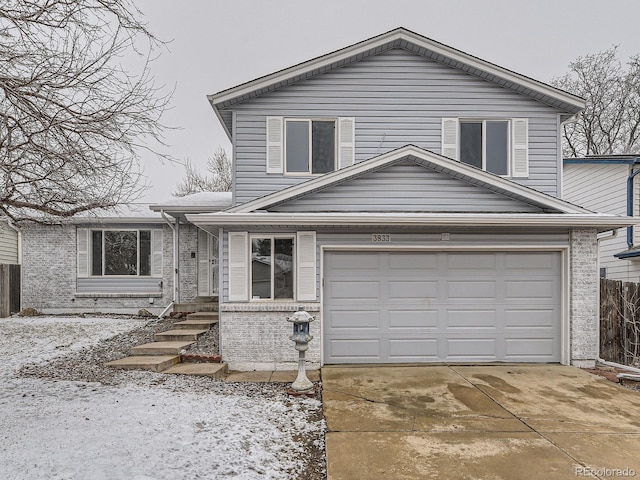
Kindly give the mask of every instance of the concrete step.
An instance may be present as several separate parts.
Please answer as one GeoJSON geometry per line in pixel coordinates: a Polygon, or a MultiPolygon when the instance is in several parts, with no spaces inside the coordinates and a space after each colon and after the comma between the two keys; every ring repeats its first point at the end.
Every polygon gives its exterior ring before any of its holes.
{"type": "Polygon", "coordinates": [[[217,312],[199,312],[189,313],[186,317],[187,320],[194,319],[213,319],[217,320],[219,317],[219,312],[215,311],[217,312]]]}
{"type": "Polygon", "coordinates": [[[170,355],[146,356],[132,356],[106,363],[105,365],[110,367],[124,369],[138,369],[149,370],[157,372],[161,372],[174,365],[180,362],[180,355],[170,355]]]}
{"type": "Polygon", "coordinates": [[[216,302],[206,303],[193,301],[195,302],[182,303],[174,304],[173,311],[178,313],[193,312],[218,312],[218,303],[216,302]]]}
{"type": "Polygon", "coordinates": [[[216,303],[219,301],[219,297],[217,295],[215,296],[199,296],[195,298],[195,302],[198,303],[216,303]]]}
{"type": "Polygon", "coordinates": [[[212,325],[218,323],[218,319],[187,319],[187,320],[179,322],[174,323],[173,326],[174,329],[210,329],[212,325]]]}
{"type": "Polygon", "coordinates": [[[162,373],[206,376],[214,378],[221,379],[225,377],[228,371],[227,363],[179,363],[167,369],[162,373]]]}
{"type": "Polygon", "coordinates": [[[196,342],[193,341],[159,341],[155,342],[149,343],[136,346],[131,349],[131,355],[179,355],[181,351],[196,342]]]}
{"type": "Polygon", "coordinates": [[[162,332],[154,334],[154,339],[159,342],[172,341],[196,341],[200,335],[206,333],[209,329],[175,329],[162,332]]]}

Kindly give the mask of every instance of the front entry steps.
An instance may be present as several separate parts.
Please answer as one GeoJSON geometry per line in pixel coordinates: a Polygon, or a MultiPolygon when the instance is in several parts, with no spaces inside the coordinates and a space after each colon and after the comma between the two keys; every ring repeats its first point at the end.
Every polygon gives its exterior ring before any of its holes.
{"type": "Polygon", "coordinates": [[[123,369],[142,369],[165,373],[207,376],[220,379],[226,376],[228,368],[226,363],[197,363],[181,362],[181,352],[197,341],[198,337],[207,332],[212,326],[218,322],[218,312],[212,312],[189,313],[185,321],[177,322],[173,325],[173,329],[155,334],[153,342],[136,346],[132,348],[128,357],[106,363],[107,366],[123,369]]]}

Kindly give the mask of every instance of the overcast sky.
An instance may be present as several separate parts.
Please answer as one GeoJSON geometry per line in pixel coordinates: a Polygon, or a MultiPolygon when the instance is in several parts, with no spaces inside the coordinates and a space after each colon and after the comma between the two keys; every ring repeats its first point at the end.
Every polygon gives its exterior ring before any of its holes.
{"type": "MultiPolygon", "coordinates": [[[[618,45],[622,60],[640,51],[640,0],[315,0],[133,0],[143,13],[151,31],[170,44],[151,67],[158,83],[175,89],[171,109],[164,118],[164,122],[180,129],[166,133],[170,154],[182,161],[188,159],[201,168],[219,145],[231,154],[230,143],[207,100],[206,96],[399,27],[403,27],[468,53],[544,82],[566,73],[569,62],[577,57],[618,45]]],[[[159,202],[170,197],[184,171],[180,165],[162,164],[150,156],[144,156],[145,172],[152,186],[143,199],[148,202],[159,202]]]]}

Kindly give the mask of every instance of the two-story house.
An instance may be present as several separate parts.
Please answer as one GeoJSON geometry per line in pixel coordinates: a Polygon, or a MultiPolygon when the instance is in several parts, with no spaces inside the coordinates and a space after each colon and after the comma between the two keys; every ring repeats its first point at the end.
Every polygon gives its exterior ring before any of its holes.
{"type": "MultiPolygon", "coordinates": [[[[231,140],[233,151],[233,191],[229,204],[171,202],[151,207],[168,222],[157,221],[150,235],[137,228],[138,252],[156,260],[136,273],[154,274],[154,265],[164,264],[155,277],[161,280],[158,303],[170,301],[172,288],[184,297],[215,291],[220,295],[220,346],[223,359],[236,369],[294,368],[296,357],[286,317],[301,305],[316,318],[308,358],[314,365],[336,363],[451,362],[555,362],[591,366],[598,357],[598,233],[629,225],[627,217],[598,214],[560,199],[562,179],[561,124],[584,107],[582,99],[399,27],[370,39],[209,96],[210,103],[231,140]],[[215,249],[219,273],[211,273],[211,262],[199,258],[215,249]]],[[[93,283],[96,292],[112,280],[104,268],[91,271],[93,250],[104,257],[106,228],[78,227],[78,286],[93,283]]],[[[90,297],[97,303],[118,300],[107,288],[103,296],[90,297]]],[[[37,289],[31,289],[32,301],[37,301],[37,289]]]]}

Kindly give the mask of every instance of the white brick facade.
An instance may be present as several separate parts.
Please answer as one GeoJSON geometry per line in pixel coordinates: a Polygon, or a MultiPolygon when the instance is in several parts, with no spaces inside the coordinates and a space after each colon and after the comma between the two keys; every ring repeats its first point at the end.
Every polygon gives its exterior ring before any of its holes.
{"type": "MultiPolygon", "coordinates": [[[[22,227],[23,247],[22,290],[22,308],[31,307],[45,313],[69,313],[92,312],[136,313],[139,309],[144,308],[157,315],[173,300],[173,233],[168,225],[128,224],[126,228],[162,228],[163,234],[162,287],[160,295],[76,294],[77,268],[76,225],[45,225],[29,224],[22,227]]],[[[191,300],[197,295],[197,258],[191,258],[191,252],[197,252],[197,228],[191,225],[181,225],[180,232],[181,251],[180,256],[181,263],[180,268],[181,300],[191,300]]]]}
{"type": "Polygon", "coordinates": [[[597,256],[598,252],[596,230],[590,230],[573,229],[570,234],[570,359],[572,365],[580,367],[593,367],[598,356],[598,346],[599,330],[598,317],[599,285],[597,256]]]}
{"type": "Polygon", "coordinates": [[[298,366],[298,353],[293,342],[289,338],[293,330],[292,323],[285,318],[292,315],[300,305],[317,319],[310,324],[310,332],[313,337],[306,352],[307,368],[316,370],[320,365],[320,349],[321,345],[319,303],[272,303],[266,304],[249,303],[245,304],[220,304],[220,350],[224,361],[228,363],[230,369],[247,371],[258,370],[295,370],[298,366]]]}

